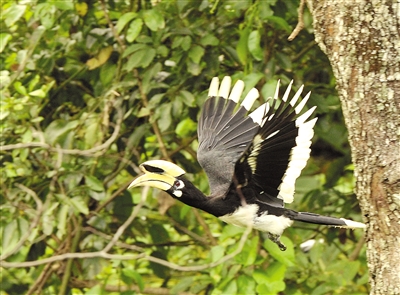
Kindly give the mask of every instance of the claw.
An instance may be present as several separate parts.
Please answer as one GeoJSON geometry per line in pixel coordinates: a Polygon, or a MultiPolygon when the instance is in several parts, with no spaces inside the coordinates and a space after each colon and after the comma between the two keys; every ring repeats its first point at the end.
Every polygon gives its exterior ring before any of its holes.
{"type": "Polygon", "coordinates": [[[269,233],[268,236],[270,240],[277,244],[281,251],[285,251],[287,248],[280,240],[280,235],[276,235],[269,233]]]}

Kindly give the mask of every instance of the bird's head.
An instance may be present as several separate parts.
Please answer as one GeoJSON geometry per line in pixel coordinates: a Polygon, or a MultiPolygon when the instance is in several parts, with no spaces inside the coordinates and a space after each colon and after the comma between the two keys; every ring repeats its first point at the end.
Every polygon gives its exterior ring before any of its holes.
{"type": "Polygon", "coordinates": [[[179,198],[182,196],[183,192],[182,190],[185,188],[185,184],[184,180],[179,177],[186,173],[182,168],[172,163],[166,161],[160,160],[152,160],[145,162],[139,166],[140,170],[145,173],[138,177],[129,185],[128,189],[133,187],[142,186],[149,186],[157,188],[163,190],[167,192],[173,196],[179,198]]]}

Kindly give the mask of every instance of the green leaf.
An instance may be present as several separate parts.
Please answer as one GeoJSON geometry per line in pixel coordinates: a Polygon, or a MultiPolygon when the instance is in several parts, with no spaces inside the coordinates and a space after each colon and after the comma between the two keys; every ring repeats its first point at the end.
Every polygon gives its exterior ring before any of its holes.
{"type": "Polygon", "coordinates": [[[122,268],[122,274],[127,277],[131,279],[138,285],[141,292],[142,292],[145,286],[144,280],[143,279],[141,275],[136,271],[132,269],[128,268],[124,268],[123,270],[122,268]]]}
{"type": "MultiPolygon", "coordinates": [[[[264,98],[269,98],[274,96],[277,84],[278,81],[275,79],[269,79],[263,86],[260,92],[264,98]]],[[[280,97],[282,97],[281,95],[280,97]]]]}
{"type": "Polygon", "coordinates": [[[83,199],[84,198],[77,196],[79,197],[74,197],[70,199],[70,201],[73,207],[79,212],[85,215],[86,215],[90,212],[89,211],[88,207],[86,203],[83,199]]]}
{"type": "Polygon", "coordinates": [[[106,87],[110,85],[115,78],[116,68],[117,70],[117,65],[110,62],[106,62],[100,69],[100,80],[104,87],[106,87]]]}
{"type": "Polygon", "coordinates": [[[195,103],[195,99],[194,95],[190,92],[186,90],[180,90],[179,94],[183,97],[183,103],[188,106],[191,107],[193,107],[195,103]]]}
{"type": "Polygon", "coordinates": [[[35,13],[35,18],[40,19],[41,24],[48,30],[52,28],[54,23],[56,19],[56,8],[53,4],[49,3],[41,3],[36,6],[35,13]]]}
{"type": "MultiPolygon", "coordinates": [[[[161,278],[166,278],[169,276],[170,270],[168,267],[158,264],[159,263],[150,262],[149,264],[155,275],[161,278]]],[[[153,251],[151,254],[151,256],[161,259],[166,260],[168,260],[165,252],[157,251],[153,251]]]]}
{"type": "Polygon", "coordinates": [[[24,13],[26,9],[26,5],[20,5],[15,3],[11,6],[5,11],[4,12],[4,17],[2,14],[2,18],[5,17],[4,21],[7,27],[9,27],[15,24],[21,17],[24,13]]]}
{"type": "Polygon", "coordinates": [[[101,295],[105,294],[104,289],[102,285],[99,284],[89,289],[86,289],[85,295],[91,295],[95,294],[97,295],[101,295]]]}
{"type": "Polygon", "coordinates": [[[248,43],[248,40],[250,32],[250,28],[248,27],[247,27],[241,31],[240,32],[240,37],[236,47],[237,54],[239,58],[243,65],[247,64],[248,43]]]}
{"type": "Polygon", "coordinates": [[[75,120],[76,121],[71,121],[67,122],[67,121],[62,119],[58,119],[51,122],[46,129],[44,134],[46,140],[49,144],[53,144],[58,141],[60,137],[64,135],[66,133],[74,129],[78,126],[79,122],[75,120]]]}
{"type": "Polygon", "coordinates": [[[57,237],[61,239],[65,234],[66,232],[66,227],[68,214],[69,210],[69,206],[65,204],[63,204],[62,203],[61,208],[58,212],[57,219],[57,234],[56,232],[57,237]]]}
{"type": "Polygon", "coordinates": [[[2,235],[2,254],[6,253],[14,248],[14,247],[17,243],[20,237],[19,233],[18,232],[18,224],[17,219],[12,219],[10,223],[7,224],[4,228],[2,235]]]}
{"type": "Polygon", "coordinates": [[[166,230],[163,225],[155,223],[156,224],[151,224],[149,228],[149,232],[154,243],[164,243],[169,241],[170,239],[168,232],[166,230]]]}
{"type": "Polygon", "coordinates": [[[190,36],[186,36],[184,37],[183,37],[181,42],[180,45],[181,47],[184,51],[188,51],[191,46],[192,42],[192,40],[190,36]]]}
{"type": "Polygon", "coordinates": [[[42,98],[46,97],[46,93],[41,89],[36,89],[38,90],[35,90],[29,93],[30,96],[38,97],[42,98]]]}
{"type": "Polygon", "coordinates": [[[158,123],[162,132],[166,131],[170,126],[172,122],[171,114],[172,104],[170,103],[164,103],[158,108],[157,108],[155,113],[157,118],[158,118],[158,123]]]}
{"type": "Polygon", "coordinates": [[[163,16],[158,10],[152,9],[151,10],[147,10],[143,12],[144,21],[146,25],[150,30],[155,31],[156,31],[165,27],[165,21],[163,16]]]}
{"type": "Polygon", "coordinates": [[[140,33],[142,29],[143,23],[142,19],[136,19],[130,23],[129,28],[127,31],[126,40],[131,43],[135,40],[140,33]]]}
{"type": "Polygon", "coordinates": [[[0,36],[0,53],[2,53],[7,44],[10,39],[11,41],[12,36],[11,34],[5,33],[1,33],[0,36]]]}
{"type": "Polygon", "coordinates": [[[122,55],[124,58],[128,56],[134,52],[139,51],[137,50],[148,48],[148,45],[140,43],[138,44],[133,44],[127,47],[125,51],[124,51],[122,55]]]}
{"type": "Polygon", "coordinates": [[[213,46],[217,46],[219,43],[219,39],[212,34],[208,34],[201,38],[200,43],[202,46],[206,46],[210,45],[213,46]]]}
{"type": "Polygon", "coordinates": [[[263,246],[264,248],[270,255],[283,264],[287,266],[292,266],[295,264],[294,251],[293,244],[290,239],[287,238],[282,236],[281,239],[282,243],[286,245],[287,249],[286,251],[281,251],[277,245],[270,240],[269,239],[264,241],[263,246]]]}
{"type": "Polygon", "coordinates": [[[91,189],[95,191],[104,191],[104,187],[102,182],[94,176],[92,175],[85,175],[85,182],[87,186],[91,189]]]}
{"type": "Polygon", "coordinates": [[[27,95],[27,89],[22,84],[20,81],[16,81],[13,85],[15,89],[18,93],[23,95],[27,95]]]}
{"type": "Polygon", "coordinates": [[[175,130],[175,132],[179,137],[184,138],[188,137],[191,134],[195,132],[197,128],[197,124],[190,119],[191,118],[187,118],[178,123],[178,124],[175,130]]]}
{"type": "Polygon", "coordinates": [[[126,67],[127,71],[131,71],[133,68],[137,68],[142,67],[144,68],[148,66],[153,60],[156,54],[156,50],[147,46],[146,47],[145,49],[141,49],[132,54],[127,63],[126,67]]]}
{"type": "Polygon", "coordinates": [[[237,280],[238,294],[255,294],[255,291],[256,283],[253,277],[252,277],[245,275],[241,275],[237,277],[237,280]]]}
{"type": "Polygon", "coordinates": [[[259,32],[258,30],[254,30],[249,34],[248,41],[248,48],[253,57],[257,60],[260,61],[263,59],[263,52],[260,46],[260,41],[261,37],[259,32]]]}
{"type": "Polygon", "coordinates": [[[189,51],[188,55],[189,57],[194,63],[199,64],[201,59],[203,56],[205,51],[204,48],[198,45],[194,45],[189,51]]]}
{"type": "Polygon", "coordinates": [[[245,84],[244,94],[247,94],[252,88],[256,86],[259,81],[264,77],[264,75],[260,73],[251,73],[243,78],[243,80],[245,84]]]}
{"type": "Polygon", "coordinates": [[[196,76],[200,75],[202,68],[203,67],[196,63],[195,63],[190,60],[188,60],[187,63],[187,68],[188,72],[195,76],[196,76]]]}
{"type": "Polygon", "coordinates": [[[123,14],[118,20],[116,27],[117,29],[117,33],[120,34],[127,24],[133,19],[137,16],[137,13],[133,12],[130,12],[123,14]]]}
{"type": "Polygon", "coordinates": [[[283,53],[279,52],[276,53],[277,60],[279,65],[286,70],[288,70],[292,69],[293,65],[292,64],[291,58],[287,55],[283,53]]]}
{"type": "Polygon", "coordinates": [[[211,258],[211,262],[215,262],[222,258],[224,256],[225,252],[225,247],[220,245],[217,245],[212,247],[210,252],[211,258]]]}
{"type": "Polygon", "coordinates": [[[290,33],[292,29],[291,28],[285,19],[284,19],[280,17],[274,16],[270,16],[266,18],[269,22],[276,24],[278,28],[282,28],[283,29],[288,33],[290,33]]]}

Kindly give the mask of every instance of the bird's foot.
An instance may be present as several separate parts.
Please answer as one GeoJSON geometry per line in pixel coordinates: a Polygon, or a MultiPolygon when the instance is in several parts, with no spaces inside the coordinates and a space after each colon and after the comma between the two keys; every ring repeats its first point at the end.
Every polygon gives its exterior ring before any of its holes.
{"type": "Polygon", "coordinates": [[[269,233],[269,239],[275,243],[277,244],[281,251],[285,251],[287,248],[280,240],[280,235],[276,235],[269,233]]]}

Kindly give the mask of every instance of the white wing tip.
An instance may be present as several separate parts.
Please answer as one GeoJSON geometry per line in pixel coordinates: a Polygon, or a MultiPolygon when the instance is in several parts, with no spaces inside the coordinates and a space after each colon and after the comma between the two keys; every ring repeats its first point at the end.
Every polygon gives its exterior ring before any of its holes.
{"type": "Polygon", "coordinates": [[[243,101],[241,105],[247,110],[250,110],[252,106],[255,101],[259,96],[259,93],[257,89],[256,88],[252,88],[248,93],[243,101]]]}
{"type": "Polygon", "coordinates": [[[225,76],[222,81],[219,89],[218,96],[222,97],[226,99],[228,98],[230,91],[231,85],[231,81],[232,81],[230,76],[225,76]]]}
{"type": "Polygon", "coordinates": [[[229,100],[231,100],[236,103],[238,103],[243,92],[245,85],[243,81],[242,80],[238,80],[233,87],[231,92],[229,96],[229,100]]]}
{"type": "Polygon", "coordinates": [[[208,95],[209,97],[216,96],[218,95],[219,81],[218,77],[213,77],[215,78],[212,78],[209,89],[208,95]]]}
{"type": "Polygon", "coordinates": [[[342,218],[340,218],[341,220],[345,222],[346,226],[346,227],[351,228],[366,228],[366,225],[363,223],[359,222],[346,219],[342,218]]]}

